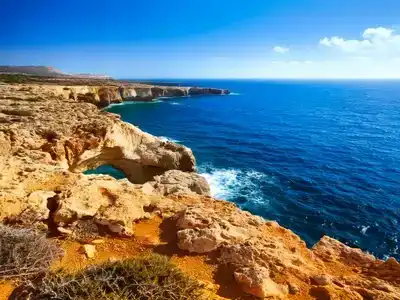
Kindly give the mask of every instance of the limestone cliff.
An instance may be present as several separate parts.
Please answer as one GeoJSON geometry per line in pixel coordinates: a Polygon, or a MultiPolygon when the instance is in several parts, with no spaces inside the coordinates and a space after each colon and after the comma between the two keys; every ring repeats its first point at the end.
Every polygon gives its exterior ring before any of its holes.
{"type": "MultiPolygon", "coordinates": [[[[212,88],[181,87],[161,86],[155,86],[143,84],[126,84],[122,85],[115,82],[98,82],[94,81],[95,85],[87,85],[83,84],[77,85],[73,83],[65,82],[55,85],[47,82],[43,84],[30,84],[26,86],[21,86],[17,96],[15,95],[11,97],[20,97],[21,100],[29,100],[31,96],[42,99],[56,98],[60,100],[74,100],[80,102],[85,102],[94,104],[102,109],[112,103],[120,103],[124,101],[152,101],[158,98],[179,97],[201,95],[226,95],[231,93],[227,90],[212,88]]],[[[15,93],[15,89],[11,91],[6,91],[6,93],[15,93]]]]}
{"type": "Polygon", "coordinates": [[[237,290],[233,287],[224,287],[234,281],[245,292],[260,298],[277,299],[400,299],[400,265],[393,257],[385,262],[359,250],[351,248],[329,237],[324,237],[310,250],[297,235],[273,222],[252,215],[237,208],[234,204],[213,199],[209,195],[209,188],[204,178],[195,173],[195,160],[190,148],[169,142],[164,142],[132,125],[122,122],[119,116],[99,110],[97,106],[131,97],[144,99],[180,93],[194,94],[214,93],[213,90],[143,87],[122,89],[118,86],[106,86],[11,85],[1,84],[0,89],[0,221],[17,226],[34,226],[53,235],[67,235],[72,239],[93,241],[103,230],[130,238],[144,219],[154,220],[161,219],[158,225],[165,245],[152,245],[152,251],[189,258],[200,256],[215,267],[214,296],[222,295],[229,299],[237,299],[240,295],[231,295],[226,290],[237,290]],[[81,172],[101,165],[112,165],[127,174],[127,179],[119,180],[103,175],[83,175],[81,172]]]}

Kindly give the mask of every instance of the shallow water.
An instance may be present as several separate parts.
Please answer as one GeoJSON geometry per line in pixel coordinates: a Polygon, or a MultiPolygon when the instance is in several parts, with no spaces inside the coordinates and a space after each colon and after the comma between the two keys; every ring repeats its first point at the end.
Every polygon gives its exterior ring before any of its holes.
{"type": "Polygon", "coordinates": [[[151,103],[138,103],[113,106],[108,110],[121,115],[123,119],[155,135],[185,144],[194,151],[200,171],[210,183],[214,196],[232,201],[255,214],[274,220],[298,233],[310,246],[326,233],[351,245],[360,247],[382,257],[393,256],[400,258],[398,247],[400,208],[400,82],[370,81],[326,82],[298,81],[197,81],[186,84],[227,88],[236,93],[229,96],[212,96],[166,99],[151,103]]]}

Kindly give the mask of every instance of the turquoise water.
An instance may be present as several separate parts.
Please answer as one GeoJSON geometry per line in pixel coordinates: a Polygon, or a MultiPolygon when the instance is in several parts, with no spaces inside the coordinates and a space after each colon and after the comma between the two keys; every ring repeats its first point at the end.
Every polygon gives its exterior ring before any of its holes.
{"type": "Polygon", "coordinates": [[[110,107],[109,111],[120,114],[123,120],[131,123],[152,134],[185,144],[193,150],[198,161],[199,171],[208,179],[215,197],[230,200],[252,213],[274,220],[298,233],[310,246],[326,233],[350,245],[360,247],[381,257],[393,256],[400,258],[399,248],[400,188],[400,82],[368,81],[329,82],[251,81],[194,81],[186,84],[227,88],[236,94],[228,96],[212,96],[166,99],[151,103],[133,103],[110,107]]]}

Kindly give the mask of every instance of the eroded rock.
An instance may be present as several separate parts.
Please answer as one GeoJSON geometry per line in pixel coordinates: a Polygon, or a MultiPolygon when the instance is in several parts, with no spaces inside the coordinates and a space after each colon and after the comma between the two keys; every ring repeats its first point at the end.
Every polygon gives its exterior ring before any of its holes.
{"type": "Polygon", "coordinates": [[[242,287],[244,291],[250,294],[260,298],[274,297],[280,299],[284,298],[285,292],[284,288],[279,285],[272,280],[269,276],[269,271],[265,268],[256,265],[252,267],[246,267],[238,269],[234,272],[235,279],[242,287]]]}
{"type": "Polygon", "coordinates": [[[196,173],[192,172],[184,172],[177,170],[168,170],[164,174],[154,177],[154,181],[147,182],[143,187],[143,190],[147,193],[152,194],[152,193],[166,196],[172,194],[186,194],[184,195],[196,194],[208,196],[210,195],[210,188],[207,182],[203,177],[196,173]]]}
{"type": "Polygon", "coordinates": [[[59,194],[59,207],[54,213],[53,221],[57,224],[65,225],[70,224],[80,219],[92,218],[99,224],[107,226],[113,232],[120,234],[132,234],[132,223],[136,220],[142,219],[145,215],[144,207],[151,205],[151,198],[145,197],[135,189],[135,187],[125,180],[117,181],[108,176],[87,176],[81,175],[81,178],[77,181],[75,185],[59,194]]]}
{"type": "Polygon", "coordinates": [[[202,229],[186,229],[178,231],[177,235],[179,240],[178,245],[179,249],[185,250],[196,253],[208,253],[217,249],[224,240],[220,235],[221,230],[218,228],[204,228],[202,229]]]}
{"type": "Polygon", "coordinates": [[[364,252],[360,249],[352,248],[343,244],[337,240],[331,238],[325,235],[312,249],[314,254],[315,254],[324,260],[330,261],[333,260],[340,260],[345,263],[349,265],[360,266],[368,266],[374,262],[375,258],[374,256],[364,252]]]}

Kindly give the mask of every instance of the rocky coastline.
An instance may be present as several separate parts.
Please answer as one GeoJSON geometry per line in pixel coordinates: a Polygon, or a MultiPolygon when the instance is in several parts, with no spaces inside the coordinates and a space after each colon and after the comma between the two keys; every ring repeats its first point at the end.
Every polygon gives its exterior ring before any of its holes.
{"type": "MultiPolygon", "coordinates": [[[[231,203],[211,198],[207,181],[196,173],[196,162],[192,151],[185,146],[163,141],[121,120],[119,116],[100,109],[112,104],[127,101],[150,101],[162,97],[216,94],[221,95],[229,94],[228,90],[185,87],[155,86],[140,84],[123,85],[113,82],[91,85],[80,85],[73,82],[36,82],[34,83],[0,84],[0,221],[9,225],[21,227],[32,227],[60,240],[72,240],[90,249],[90,258],[95,257],[95,241],[102,237],[107,245],[130,243],[136,237],[140,237],[141,227],[146,225],[146,240],[149,251],[178,257],[178,261],[193,259],[212,269],[212,274],[204,288],[208,299],[239,299],[248,295],[260,298],[277,299],[400,299],[400,264],[393,258],[383,261],[358,249],[351,248],[325,235],[311,250],[300,237],[273,221],[268,221],[241,210],[231,203]],[[125,173],[127,179],[119,180],[106,175],[83,175],[84,171],[97,168],[102,165],[111,165],[125,173]]],[[[111,247],[106,251],[112,255],[119,252],[111,247]]]]}
{"type": "MultiPolygon", "coordinates": [[[[31,84],[31,94],[38,94],[42,96],[48,96],[48,95],[62,99],[70,99],[81,102],[91,103],[101,108],[107,107],[109,105],[115,103],[121,103],[127,101],[153,101],[162,98],[197,96],[214,95],[229,95],[230,91],[226,89],[200,87],[180,86],[168,86],[134,83],[119,81],[111,79],[106,80],[102,79],[71,77],[31,77],[24,75],[14,75],[21,76],[21,81],[26,81],[31,84]]],[[[2,79],[7,83],[7,79],[15,79],[13,75],[0,73],[0,83],[2,79]]]]}

